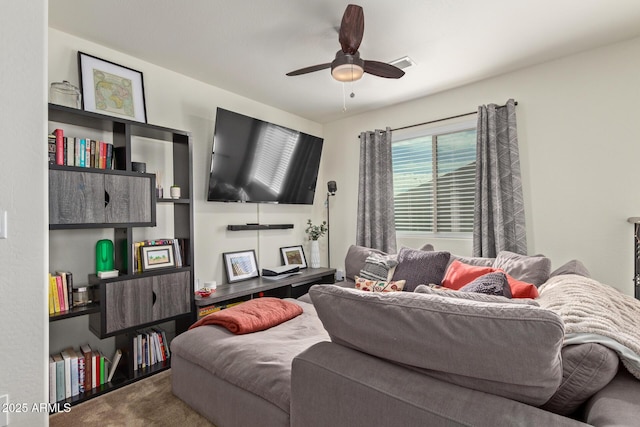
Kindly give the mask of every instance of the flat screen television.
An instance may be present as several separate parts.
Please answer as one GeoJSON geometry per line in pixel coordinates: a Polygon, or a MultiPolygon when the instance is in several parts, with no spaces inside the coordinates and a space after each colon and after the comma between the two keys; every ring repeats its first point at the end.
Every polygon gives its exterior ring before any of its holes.
{"type": "Polygon", "coordinates": [[[208,187],[207,201],[272,203],[285,204],[313,204],[315,190],[323,142],[321,138],[220,108],[217,108],[208,187]]]}

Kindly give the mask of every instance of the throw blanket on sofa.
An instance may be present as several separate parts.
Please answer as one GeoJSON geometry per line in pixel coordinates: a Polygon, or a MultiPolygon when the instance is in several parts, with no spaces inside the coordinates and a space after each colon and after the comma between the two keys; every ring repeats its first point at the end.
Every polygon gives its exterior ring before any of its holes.
{"type": "Polygon", "coordinates": [[[640,379],[640,301],[619,291],[613,287],[579,275],[561,275],[552,278],[539,288],[540,295],[537,300],[541,307],[551,310],[560,315],[565,324],[565,345],[589,342],[597,342],[617,352],[623,364],[636,378],[640,379]]]}
{"type": "Polygon", "coordinates": [[[226,328],[235,334],[245,334],[264,330],[272,327],[289,320],[303,313],[302,308],[297,304],[277,298],[266,297],[264,298],[256,298],[233,307],[209,314],[192,325],[189,329],[205,325],[220,325],[226,328]]]}

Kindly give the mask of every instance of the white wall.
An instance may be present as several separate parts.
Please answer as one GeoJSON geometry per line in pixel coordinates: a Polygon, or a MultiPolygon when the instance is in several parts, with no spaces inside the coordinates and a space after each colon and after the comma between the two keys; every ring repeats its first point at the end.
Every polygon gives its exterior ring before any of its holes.
{"type": "MultiPolygon", "coordinates": [[[[640,145],[637,140],[640,130],[640,39],[634,39],[522,70],[406,103],[334,122],[325,126],[326,157],[332,160],[325,163],[325,176],[337,181],[339,190],[332,204],[332,218],[341,218],[332,222],[332,254],[345,254],[349,245],[355,242],[359,142],[357,136],[362,131],[389,126],[393,128],[451,116],[476,110],[479,104],[502,103],[513,97],[519,104],[516,109],[525,201],[529,254],[541,253],[551,257],[554,268],[573,258],[582,260],[596,279],[612,285],[628,294],[633,295],[633,226],[626,221],[628,217],[640,215],[640,197],[635,185],[639,180],[640,145]]],[[[471,242],[429,239],[439,249],[463,255],[471,255],[471,242]]],[[[399,239],[400,244],[417,247],[425,242],[421,239],[399,239]]],[[[334,266],[341,260],[336,256],[334,266]]]]}
{"type": "Polygon", "coordinates": [[[2,12],[0,16],[0,50],[2,57],[0,64],[0,128],[2,132],[0,163],[0,209],[8,212],[8,239],[0,241],[0,343],[0,395],[8,394],[10,403],[27,405],[27,413],[9,413],[10,426],[28,426],[47,425],[48,412],[30,412],[33,403],[45,403],[49,400],[46,379],[48,374],[47,349],[48,324],[46,290],[47,217],[46,152],[43,148],[46,140],[45,126],[46,114],[46,30],[47,2],[43,0],[24,2],[23,0],[2,1],[2,12]]]}

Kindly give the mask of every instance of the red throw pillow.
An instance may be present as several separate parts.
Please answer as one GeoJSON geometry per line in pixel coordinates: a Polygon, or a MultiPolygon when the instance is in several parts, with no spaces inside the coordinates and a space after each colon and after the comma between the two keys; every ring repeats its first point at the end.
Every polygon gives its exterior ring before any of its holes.
{"type": "Polygon", "coordinates": [[[530,298],[534,299],[538,297],[539,293],[536,287],[532,284],[517,280],[502,270],[493,267],[475,266],[465,264],[455,259],[449,266],[441,285],[450,289],[457,290],[476,279],[486,274],[496,272],[502,272],[506,275],[512,294],[512,298],[530,298]]]}
{"type": "Polygon", "coordinates": [[[483,275],[497,271],[497,270],[491,267],[475,266],[463,263],[457,260],[453,260],[446,272],[441,285],[450,289],[458,290],[479,277],[483,276],[483,275]]]}

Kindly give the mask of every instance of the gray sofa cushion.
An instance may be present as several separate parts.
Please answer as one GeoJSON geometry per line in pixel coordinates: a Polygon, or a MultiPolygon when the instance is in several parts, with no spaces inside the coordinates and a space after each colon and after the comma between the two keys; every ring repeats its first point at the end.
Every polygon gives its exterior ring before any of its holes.
{"type": "Polygon", "coordinates": [[[581,261],[577,260],[571,260],[569,261],[553,271],[550,275],[550,278],[560,275],[569,274],[576,274],[584,277],[591,278],[590,273],[586,267],[581,261]]]}
{"type": "Polygon", "coordinates": [[[539,304],[533,299],[524,298],[510,299],[503,296],[491,295],[472,292],[462,292],[445,288],[439,288],[435,289],[426,285],[420,285],[415,289],[414,293],[423,293],[437,295],[444,297],[453,298],[472,300],[476,301],[494,303],[500,303],[521,304],[539,306],[539,304]]]}
{"type": "Polygon", "coordinates": [[[493,267],[494,261],[495,263],[495,258],[479,257],[470,257],[451,254],[449,265],[454,259],[469,265],[489,267],[493,267]]]}
{"type": "Polygon", "coordinates": [[[377,250],[361,246],[351,245],[348,250],[345,259],[345,277],[351,281],[355,281],[355,276],[360,275],[360,271],[364,268],[366,258],[371,254],[377,254],[386,255],[384,252],[377,250]]]}
{"type": "Polygon", "coordinates": [[[416,287],[421,284],[440,284],[444,276],[450,256],[450,252],[434,251],[425,251],[402,247],[397,256],[398,265],[395,269],[392,280],[394,281],[401,280],[406,280],[404,291],[413,292],[416,287]]]}
{"type": "Polygon", "coordinates": [[[328,285],[314,285],[309,292],[321,321],[334,342],[404,365],[455,384],[513,399],[536,406],[544,403],[554,394],[562,379],[562,367],[560,353],[564,335],[564,326],[558,314],[532,305],[504,303],[491,303],[443,297],[436,295],[404,292],[388,293],[369,293],[328,285]]]}
{"type": "Polygon", "coordinates": [[[498,254],[492,267],[501,269],[514,278],[518,280],[533,284],[538,287],[544,283],[549,279],[551,270],[551,260],[543,256],[528,256],[506,251],[501,251],[498,254]]]}
{"type": "Polygon", "coordinates": [[[637,426],[640,419],[640,387],[637,379],[621,366],[620,367],[617,374],[611,382],[593,396],[587,403],[584,408],[584,421],[590,425],[597,426],[637,426]]]}
{"type": "Polygon", "coordinates": [[[543,409],[562,415],[569,415],[573,413],[589,398],[609,383],[616,375],[619,364],[619,358],[613,350],[596,343],[581,344],[565,346],[562,350],[563,370],[563,379],[561,385],[549,401],[542,406],[543,409]]]}

